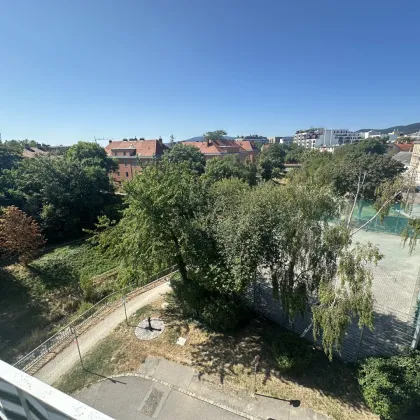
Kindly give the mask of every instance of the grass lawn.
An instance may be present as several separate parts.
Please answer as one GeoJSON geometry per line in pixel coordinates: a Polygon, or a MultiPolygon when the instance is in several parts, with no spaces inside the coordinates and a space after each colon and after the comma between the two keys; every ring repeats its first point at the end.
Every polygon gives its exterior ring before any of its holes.
{"type": "Polygon", "coordinates": [[[238,389],[253,390],[253,378],[251,362],[257,354],[261,354],[261,364],[257,378],[257,387],[259,393],[287,399],[299,399],[302,405],[329,415],[338,420],[377,419],[365,406],[355,376],[355,369],[336,361],[330,363],[321,351],[314,349],[309,367],[297,373],[281,374],[273,357],[272,346],[273,340],[287,333],[277,325],[265,319],[255,319],[231,335],[208,332],[195,322],[183,319],[176,307],[172,306],[165,310],[161,309],[162,299],[153,304],[143,308],[129,319],[129,327],[124,321],[107,337],[102,340],[92,351],[84,356],[85,370],[78,364],[54,386],[67,393],[71,393],[105,376],[135,372],[147,356],[165,357],[167,359],[194,367],[203,374],[204,379],[233,390],[238,389]],[[151,341],[139,341],[134,334],[134,328],[139,321],[150,315],[157,316],[165,320],[165,329],[161,336],[151,341]],[[176,339],[180,336],[187,338],[187,344],[182,347],[175,344],[176,339]]]}
{"type": "MultiPolygon", "coordinates": [[[[47,338],[71,315],[88,308],[89,303],[83,302],[84,298],[80,282],[91,277],[107,271],[116,266],[116,262],[103,257],[97,250],[87,243],[79,243],[58,248],[41,256],[26,267],[16,264],[0,267],[0,358],[10,362],[15,358],[31,350],[47,338]]],[[[114,284],[104,283],[95,286],[98,295],[109,293],[114,284]]]]}

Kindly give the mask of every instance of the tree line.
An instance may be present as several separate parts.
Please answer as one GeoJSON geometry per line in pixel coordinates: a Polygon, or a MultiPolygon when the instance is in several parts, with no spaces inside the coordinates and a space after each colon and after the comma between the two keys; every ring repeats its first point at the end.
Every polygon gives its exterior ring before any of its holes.
{"type": "Polygon", "coordinates": [[[116,163],[106,155],[105,150],[95,143],[80,142],[70,148],[62,155],[50,154],[37,156],[29,158],[22,158],[21,151],[21,145],[14,143],[0,144],[0,157],[2,165],[0,171],[0,205],[12,204],[34,219],[50,242],[80,235],[83,229],[92,228],[99,214],[105,214],[108,206],[115,204],[114,187],[109,177],[109,171],[116,169],[116,163]]]}

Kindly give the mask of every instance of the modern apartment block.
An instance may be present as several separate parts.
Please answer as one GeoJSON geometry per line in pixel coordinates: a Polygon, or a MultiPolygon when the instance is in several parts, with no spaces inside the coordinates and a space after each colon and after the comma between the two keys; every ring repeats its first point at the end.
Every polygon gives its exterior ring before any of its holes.
{"type": "Polygon", "coordinates": [[[290,136],[285,136],[287,137],[281,136],[276,136],[272,137],[269,137],[268,139],[270,144],[276,144],[274,143],[289,145],[292,143],[293,143],[294,138],[290,136]]]}
{"type": "Polygon", "coordinates": [[[154,140],[132,139],[128,140],[127,139],[120,141],[116,141],[110,140],[108,145],[105,148],[106,153],[118,161],[118,170],[113,175],[114,180],[118,185],[124,180],[131,180],[134,176],[135,173],[141,171],[141,163],[150,161],[155,159],[159,159],[167,148],[163,143],[162,139],[154,140]]]}
{"type": "Polygon", "coordinates": [[[355,142],[361,141],[364,137],[363,133],[353,132],[346,129],[334,129],[314,128],[306,130],[297,130],[292,141],[300,146],[310,149],[315,148],[322,148],[329,149],[333,147],[355,142]]]}

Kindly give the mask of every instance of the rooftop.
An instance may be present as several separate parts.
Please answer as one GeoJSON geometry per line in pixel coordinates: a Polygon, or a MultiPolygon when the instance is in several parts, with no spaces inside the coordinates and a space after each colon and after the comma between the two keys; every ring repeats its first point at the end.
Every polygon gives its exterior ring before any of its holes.
{"type": "Polygon", "coordinates": [[[105,148],[105,150],[108,155],[112,155],[112,150],[135,150],[135,155],[146,156],[160,156],[168,148],[159,140],[152,139],[154,140],[132,140],[111,141],[105,148]]]}

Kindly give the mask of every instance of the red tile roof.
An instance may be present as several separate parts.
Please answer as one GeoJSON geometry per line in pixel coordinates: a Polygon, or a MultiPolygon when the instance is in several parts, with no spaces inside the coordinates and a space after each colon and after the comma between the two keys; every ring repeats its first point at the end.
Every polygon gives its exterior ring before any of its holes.
{"type": "Polygon", "coordinates": [[[402,144],[395,143],[395,144],[400,150],[401,151],[407,152],[411,152],[413,148],[413,144],[411,143],[400,143],[402,144]]]}
{"type": "Polygon", "coordinates": [[[196,147],[205,155],[222,155],[228,153],[237,153],[252,152],[255,150],[251,142],[246,140],[242,141],[229,140],[223,139],[219,139],[221,140],[210,141],[208,145],[206,141],[184,142],[184,144],[196,147]]]}
{"type": "Polygon", "coordinates": [[[158,140],[138,140],[136,141],[113,141],[106,146],[105,150],[108,155],[112,155],[112,150],[126,150],[128,149],[133,151],[133,155],[135,154],[140,156],[140,157],[144,156],[149,157],[158,156],[162,155],[165,150],[168,148],[158,140]]]}
{"type": "Polygon", "coordinates": [[[38,148],[34,147],[28,147],[24,149],[22,154],[24,158],[25,157],[33,157],[41,155],[47,155],[48,153],[38,148]]]}

